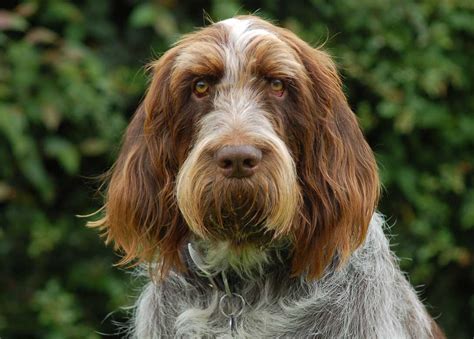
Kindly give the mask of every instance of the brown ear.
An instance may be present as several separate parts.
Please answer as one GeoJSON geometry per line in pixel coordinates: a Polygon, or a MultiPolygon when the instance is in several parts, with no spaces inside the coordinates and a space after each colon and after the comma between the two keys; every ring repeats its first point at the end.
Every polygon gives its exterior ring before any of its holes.
{"type": "Polygon", "coordinates": [[[153,78],[144,101],[137,110],[126,132],[118,160],[111,170],[105,205],[105,216],[98,221],[89,223],[89,226],[103,228],[107,243],[113,242],[116,248],[125,253],[119,264],[126,264],[136,260],[140,262],[158,262],[162,277],[172,267],[183,268],[179,250],[188,235],[188,230],[179,212],[174,195],[174,182],[178,164],[176,144],[173,140],[173,132],[170,128],[173,104],[171,100],[169,79],[175,52],[171,51],[150,67],[153,74],[153,78]]]}
{"type": "Polygon", "coordinates": [[[290,43],[299,56],[306,69],[307,77],[299,89],[300,106],[305,115],[297,129],[298,154],[297,167],[303,194],[304,202],[300,223],[294,227],[294,246],[293,269],[295,274],[307,273],[309,278],[318,278],[336,255],[338,264],[344,263],[353,251],[363,243],[371,217],[374,212],[379,196],[379,182],[377,168],[373,153],[364,138],[354,114],[350,109],[341,87],[341,82],[334,64],[328,55],[288,36],[290,43]]]}

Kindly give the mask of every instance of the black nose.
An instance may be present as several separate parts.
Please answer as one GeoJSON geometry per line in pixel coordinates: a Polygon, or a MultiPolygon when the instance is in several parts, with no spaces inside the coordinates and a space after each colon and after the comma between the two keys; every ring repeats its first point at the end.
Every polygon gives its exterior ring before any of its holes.
{"type": "Polygon", "coordinates": [[[219,169],[226,177],[233,178],[244,178],[253,175],[259,164],[262,158],[262,152],[255,147],[248,145],[238,145],[234,146],[224,146],[216,152],[215,158],[219,169]]]}

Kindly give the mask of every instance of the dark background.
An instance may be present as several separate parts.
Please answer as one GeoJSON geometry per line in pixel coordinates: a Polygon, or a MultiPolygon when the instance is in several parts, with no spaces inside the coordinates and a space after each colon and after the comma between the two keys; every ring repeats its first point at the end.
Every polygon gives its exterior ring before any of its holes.
{"type": "Polygon", "coordinates": [[[93,178],[102,173],[113,163],[124,127],[143,95],[146,84],[145,64],[162,54],[180,35],[204,24],[203,8],[215,20],[256,11],[264,17],[274,19],[314,45],[324,44],[339,65],[349,100],[377,157],[384,186],[380,209],[390,221],[393,247],[401,259],[400,263],[430,310],[451,338],[470,338],[474,333],[474,273],[473,264],[474,216],[474,71],[474,2],[457,0],[401,1],[379,0],[291,1],[176,1],[100,0],[78,1],[50,0],[46,1],[0,2],[0,337],[5,338],[97,338],[115,331],[113,322],[125,319],[121,306],[130,305],[137,294],[136,281],[122,270],[112,266],[119,257],[101,243],[96,231],[84,227],[85,221],[74,215],[91,213],[99,207],[102,199],[96,192],[100,184],[93,178]]]}

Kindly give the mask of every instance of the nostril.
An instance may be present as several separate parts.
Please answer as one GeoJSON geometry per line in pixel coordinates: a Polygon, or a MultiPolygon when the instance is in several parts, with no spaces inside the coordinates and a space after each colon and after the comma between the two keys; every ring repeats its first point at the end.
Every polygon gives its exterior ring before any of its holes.
{"type": "Polygon", "coordinates": [[[232,160],[228,159],[222,159],[224,160],[220,161],[219,166],[224,169],[228,169],[232,167],[233,165],[233,164],[232,160]]]}
{"type": "Polygon", "coordinates": [[[248,158],[243,160],[243,166],[249,168],[254,168],[257,164],[257,160],[254,158],[248,158]]]}

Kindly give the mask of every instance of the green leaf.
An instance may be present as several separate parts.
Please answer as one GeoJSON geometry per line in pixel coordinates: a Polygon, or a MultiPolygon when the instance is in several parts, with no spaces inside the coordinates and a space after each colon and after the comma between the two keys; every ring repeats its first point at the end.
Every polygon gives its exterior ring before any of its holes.
{"type": "Polygon", "coordinates": [[[474,190],[471,189],[464,199],[461,209],[461,225],[462,225],[464,229],[473,229],[474,227],[474,190]]]}
{"type": "Polygon", "coordinates": [[[232,0],[225,1],[213,0],[212,5],[212,12],[211,10],[212,18],[217,21],[229,18],[239,14],[240,10],[242,9],[238,1],[232,0]]]}
{"type": "Polygon", "coordinates": [[[6,137],[12,149],[19,168],[24,176],[41,192],[43,199],[48,200],[52,199],[54,194],[52,183],[45,170],[34,140],[27,134],[28,124],[26,117],[17,106],[11,105],[0,105],[0,130],[6,137]]]}
{"type": "Polygon", "coordinates": [[[155,22],[158,15],[156,8],[152,3],[144,3],[134,8],[130,16],[129,21],[130,25],[137,28],[142,27],[152,26],[155,22]]]}
{"type": "Polygon", "coordinates": [[[109,143],[105,140],[96,138],[91,138],[84,140],[80,145],[80,150],[84,155],[89,156],[97,156],[102,154],[106,152],[110,147],[109,143]]]}
{"type": "Polygon", "coordinates": [[[30,235],[31,239],[28,249],[28,254],[32,257],[36,257],[45,253],[52,251],[56,246],[61,239],[62,235],[62,228],[58,225],[54,225],[49,222],[44,215],[38,214],[35,219],[33,224],[31,226],[31,231],[30,235]]]}
{"type": "Polygon", "coordinates": [[[44,145],[44,149],[46,154],[51,157],[56,158],[68,174],[76,174],[78,171],[80,163],[80,155],[76,147],[70,142],[64,139],[57,137],[50,137],[45,140],[44,145]]]}
{"type": "Polygon", "coordinates": [[[0,31],[5,30],[25,31],[26,30],[28,26],[28,22],[24,18],[17,14],[4,10],[0,10],[0,31]]]}

